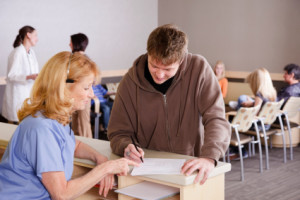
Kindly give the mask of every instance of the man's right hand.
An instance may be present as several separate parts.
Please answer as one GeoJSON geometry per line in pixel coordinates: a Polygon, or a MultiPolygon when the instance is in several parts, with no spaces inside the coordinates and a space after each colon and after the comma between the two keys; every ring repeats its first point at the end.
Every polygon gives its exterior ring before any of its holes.
{"type": "Polygon", "coordinates": [[[129,144],[124,150],[124,157],[128,159],[132,160],[138,163],[141,163],[141,159],[139,158],[144,158],[144,152],[141,148],[137,147],[138,148],[138,152],[136,149],[134,145],[133,144],[129,144]]]}

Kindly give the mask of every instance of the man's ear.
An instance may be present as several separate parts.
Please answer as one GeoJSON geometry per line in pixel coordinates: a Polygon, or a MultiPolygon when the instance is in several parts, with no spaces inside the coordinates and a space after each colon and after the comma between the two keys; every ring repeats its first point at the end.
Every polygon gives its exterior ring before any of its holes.
{"type": "Polygon", "coordinates": [[[296,79],[294,78],[295,76],[295,74],[293,73],[289,74],[291,75],[292,79],[296,79]]]}

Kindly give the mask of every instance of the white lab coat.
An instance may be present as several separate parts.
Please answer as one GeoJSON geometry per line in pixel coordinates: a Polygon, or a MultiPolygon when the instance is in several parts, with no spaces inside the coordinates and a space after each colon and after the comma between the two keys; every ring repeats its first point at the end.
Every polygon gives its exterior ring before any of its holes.
{"type": "Polygon", "coordinates": [[[18,121],[17,112],[21,107],[25,99],[29,97],[32,87],[34,83],[34,80],[26,80],[26,76],[38,73],[39,71],[38,63],[34,51],[30,48],[29,53],[27,53],[25,48],[22,44],[13,50],[9,56],[8,60],[8,64],[6,82],[7,82],[3,99],[2,114],[7,120],[12,121],[18,121]]]}

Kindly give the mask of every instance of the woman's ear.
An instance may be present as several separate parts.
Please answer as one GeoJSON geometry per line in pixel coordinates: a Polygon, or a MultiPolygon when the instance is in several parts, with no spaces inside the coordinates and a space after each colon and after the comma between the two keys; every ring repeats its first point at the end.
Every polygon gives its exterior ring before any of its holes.
{"type": "Polygon", "coordinates": [[[31,34],[32,33],[28,32],[27,31],[26,36],[28,39],[31,39],[31,34]]]}

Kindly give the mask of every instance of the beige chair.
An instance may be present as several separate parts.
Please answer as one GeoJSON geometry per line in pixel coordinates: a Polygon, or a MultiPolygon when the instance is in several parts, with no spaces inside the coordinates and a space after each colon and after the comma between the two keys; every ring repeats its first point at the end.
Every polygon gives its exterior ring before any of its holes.
{"type": "MultiPolygon", "coordinates": [[[[108,83],[106,84],[107,90],[109,93],[116,93],[117,91],[117,89],[119,85],[119,83],[108,83]]],[[[110,95],[110,98],[114,100],[115,99],[115,95],[110,95]]]]}
{"type": "Polygon", "coordinates": [[[100,107],[100,103],[99,99],[95,96],[93,99],[95,103],[94,102],[95,107],[94,105],[94,110],[92,110],[94,113],[94,137],[95,139],[99,139],[99,121],[101,116],[100,107]]]}
{"type": "MultiPolygon", "coordinates": [[[[233,146],[238,147],[241,166],[241,181],[244,181],[244,168],[242,150],[245,144],[248,144],[249,149],[249,153],[251,156],[251,145],[249,144],[253,144],[253,148],[255,143],[257,143],[259,148],[260,170],[261,173],[263,171],[262,164],[262,152],[261,148],[260,137],[256,137],[259,138],[255,141],[254,141],[253,137],[245,135],[242,133],[248,131],[250,127],[254,124],[257,131],[257,135],[259,135],[259,131],[258,131],[256,115],[258,113],[260,106],[255,106],[257,107],[252,107],[248,108],[244,107],[240,108],[236,113],[231,124],[231,126],[234,131],[231,138],[230,145],[233,146]]],[[[229,112],[231,113],[227,113],[227,116],[235,113],[229,112]]],[[[228,151],[227,154],[228,156],[228,151]]]]}
{"type": "MultiPolygon", "coordinates": [[[[269,161],[268,142],[268,138],[275,134],[280,135],[281,135],[283,140],[283,155],[284,153],[283,160],[285,164],[286,162],[286,152],[285,135],[284,131],[283,126],[280,109],[284,101],[284,100],[279,101],[281,102],[266,102],[259,113],[258,118],[258,119],[261,123],[261,127],[262,131],[261,131],[259,136],[264,139],[266,159],[266,169],[269,169],[269,161]],[[271,126],[275,121],[277,117],[281,125],[280,126],[281,130],[279,131],[277,128],[275,129],[270,128],[269,130],[265,130],[265,125],[269,125],[271,126]]],[[[257,132],[251,131],[249,131],[245,133],[248,134],[255,136],[257,132]]]]}
{"type": "MultiPolygon", "coordinates": [[[[290,119],[294,118],[299,112],[300,110],[300,97],[290,97],[286,103],[285,104],[281,112],[284,118],[286,123],[284,126],[284,130],[287,130],[289,135],[290,151],[290,160],[293,160],[293,150],[292,139],[291,128],[299,128],[299,121],[295,122],[290,121],[290,119]]],[[[274,128],[278,128],[280,126],[276,124],[273,125],[274,128]]],[[[299,120],[298,118],[297,120],[299,120]]]]}

